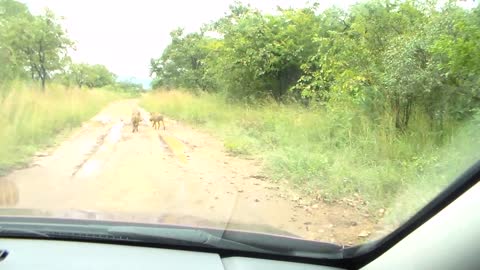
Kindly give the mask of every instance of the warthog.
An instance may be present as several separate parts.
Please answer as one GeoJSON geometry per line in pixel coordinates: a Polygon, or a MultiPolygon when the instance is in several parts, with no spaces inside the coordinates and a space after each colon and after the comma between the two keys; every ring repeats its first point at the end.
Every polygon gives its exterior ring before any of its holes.
{"type": "Polygon", "coordinates": [[[150,121],[152,122],[152,127],[154,127],[157,131],[160,127],[160,121],[163,125],[163,129],[165,130],[164,117],[158,113],[151,113],[150,121]]]}
{"type": "Polygon", "coordinates": [[[137,132],[138,132],[138,127],[140,122],[142,121],[140,111],[139,112],[136,108],[132,113],[132,119],[131,117],[132,127],[133,125],[132,133],[137,132]]]}

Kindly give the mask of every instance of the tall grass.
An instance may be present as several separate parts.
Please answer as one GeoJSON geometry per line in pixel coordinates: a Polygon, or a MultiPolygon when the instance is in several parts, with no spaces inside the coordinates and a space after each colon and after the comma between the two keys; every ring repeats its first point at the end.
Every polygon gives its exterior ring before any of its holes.
{"type": "Polygon", "coordinates": [[[39,149],[53,142],[57,134],[77,126],[91,117],[110,101],[118,96],[112,92],[99,90],[69,89],[59,86],[49,86],[44,93],[37,87],[24,83],[16,82],[1,89],[0,94],[0,174],[9,168],[14,167],[25,162],[39,149]]]}
{"type": "Polygon", "coordinates": [[[196,96],[180,91],[169,91],[152,93],[143,97],[140,104],[149,110],[159,111],[171,117],[205,128],[223,140],[227,150],[233,153],[243,155],[255,155],[264,161],[266,172],[275,179],[285,179],[307,192],[319,192],[327,200],[356,196],[360,196],[367,201],[367,209],[374,210],[381,208],[390,209],[388,216],[395,221],[401,220],[420,207],[446,185],[461,171],[479,157],[480,151],[476,152],[471,149],[480,150],[480,140],[462,134],[468,129],[469,134],[480,133],[480,126],[471,124],[466,128],[461,128],[457,123],[447,123],[441,141],[421,114],[413,118],[410,131],[400,134],[395,128],[392,118],[386,115],[375,123],[353,104],[337,104],[328,108],[306,109],[298,105],[279,105],[273,102],[255,106],[228,104],[220,95],[202,95],[196,96]],[[468,152],[464,152],[465,146],[470,147],[468,152]]]}

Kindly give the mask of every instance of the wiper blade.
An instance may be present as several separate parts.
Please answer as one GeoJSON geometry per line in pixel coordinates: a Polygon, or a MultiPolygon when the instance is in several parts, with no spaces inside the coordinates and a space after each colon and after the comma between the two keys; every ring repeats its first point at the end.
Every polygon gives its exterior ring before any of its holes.
{"type": "Polygon", "coordinates": [[[25,229],[7,228],[0,227],[0,237],[33,237],[50,238],[50,236],[46,233],[41,232],[36,230],[25,229]]]}
{"type": "Polygon", "coordinates": [[[255,252],[267,252],[265,250],[225,239],[200,229],[189,229],[167,228],[138,227],[122,226],[115,226],[115,227],[108,229],[108,233],[115,236],[127,237],[131,240],[150,242],[170,244],[190,244],[218,248],[237,249],[255,252]]]}
{"type": "Polygon", "coordinates": [[[318,258],[338,259],[343,258],[345,247],[336,244],[325,242],[313,241],[296,238],[257,233],[248,233],[237,231],[226,231],[223,236],[223,238],[233,241],[238,241],[248,245],[259,247],[287,255],[318,258]]]}
{"type": "Polygon", "coordinates": [[[146,227],[124,226],[116,226],[109,229],[107,233],[117,236],[127,237],[131,240],[169,244],[183,244],[217,248],[231,250],[239,250],[243,251],[267,253],[320,258],[325,258],[336,259],[343,258],[343,247],[330,243],[326,243],[268,235],[231,231],[215,234],[203,229],[181,228],[146,227]]]}
{"type": "Polygon", "coordinates": [[[339,259],[344,258],[346,249],[336,244],[305,240],[296,238],[249,232],[211,229],[150,226],[81,224],[59,224],[16,222],[0,222],[0,237],[38,238],[43,239],[59,239],[101,241],[120,241],[147,243],[158,245],[183,246],[188,247],[192,246],[212,248],[224,250],[232,250],[259,253],[264,253],[324,259],[339,259]]]}

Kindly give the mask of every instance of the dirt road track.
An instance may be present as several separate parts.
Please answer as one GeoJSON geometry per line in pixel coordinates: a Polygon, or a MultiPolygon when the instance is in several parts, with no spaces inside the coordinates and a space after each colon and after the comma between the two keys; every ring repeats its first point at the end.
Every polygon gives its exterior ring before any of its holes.
{"type": "Polygon", "coordinates": [[[135,100],[125,100],[113,103],[80,128],[68,139],[47,154],[39,155],[31,167],[16,171],[0,179],[0,183],[6,183],[0,193],[11,194],[14,187],[16,194],[10,202],[5,194],[1,207],[44,209],[52,211],[78,209],[94,212],[117,213],[124,220],[138,216],[155,217],[158,222],[227,227],[273,232],[274,228],[306,238],[347,244],[362,241],[358,236],[361,232],[372,232],[375,225],[366,217],[351,207],[344,205],[333,205],[298,197],[296,193],[284,185],[272,183],[261,174],[260,162],[231,156],[224,151],[222,143],[207,134],[197,131],[173,120],[166,119],[166,131],[156,131],[149,126],[147,113],[143,112],[144,119],[139,128],[139,133],[131,133],[130,113],[137,106],[135,100]],[[191,216],[208,220],[213,224],[201,224],[191,216]],[[168,147],[165,141],[178,145],[176,150],[168,147]]]}

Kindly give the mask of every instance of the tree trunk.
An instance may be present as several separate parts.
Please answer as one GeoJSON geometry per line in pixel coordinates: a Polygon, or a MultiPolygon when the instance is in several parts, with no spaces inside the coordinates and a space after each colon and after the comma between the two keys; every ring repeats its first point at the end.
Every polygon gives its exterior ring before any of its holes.
{"type": "Polygon", "coordinates": [[[41,87],[43,92],[45,92],[45,83],[46,79],[47,78],[43,77],[41,79],[41,87]]]}
{"type": "Polygon", "coordinates": [[[39,44],[39,50],[38,54],[39,58],[39,76],[41,81],[42,91],[45,92],[45,82],[47,78],[47,72],[45,67],[46,61],[43,46],[43,40],[41,40],[39,44]]]}

